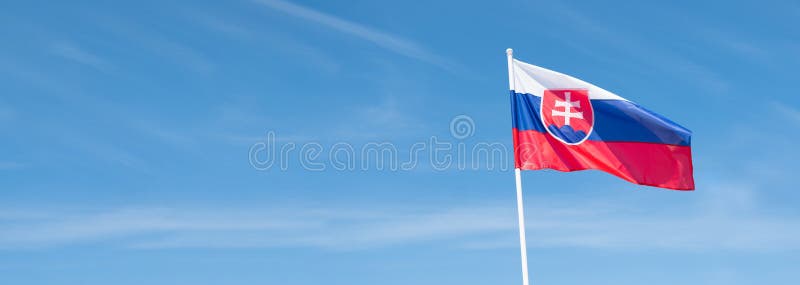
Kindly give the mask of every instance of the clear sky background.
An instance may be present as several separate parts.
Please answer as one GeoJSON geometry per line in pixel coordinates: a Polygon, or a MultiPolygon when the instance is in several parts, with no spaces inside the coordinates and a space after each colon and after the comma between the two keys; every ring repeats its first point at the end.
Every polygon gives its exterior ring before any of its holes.
{"type": "Polygon", "coordinates": [[[520,284],[513,172],[487,168],[437,171],[422,163],[412,171],[307,171],[290,158],[288,170],[256,170],[249,164],[249,148],[274,130],[278,142],[352,143],[391,142],[403,149],[434,136],[450,140],[449,120],[463,113],[475,122],[474,134],[462,142],[511,142],[505,49],[512,46],[518,59],[576,76],[649,108],[692,130],[697,192],[683,192],[636,186],[595,170],[568,174],[548,171],[523,172],[531,279],[534,284],[792,284],[800,267],[800,193],[796,183],[800,121],[799,73],[800,59],[800,4],[795,1],[484,1],[257,1],[143,1],[112,3],[97,1],[15,1],[0,5],[0,284],[520,284]]]}

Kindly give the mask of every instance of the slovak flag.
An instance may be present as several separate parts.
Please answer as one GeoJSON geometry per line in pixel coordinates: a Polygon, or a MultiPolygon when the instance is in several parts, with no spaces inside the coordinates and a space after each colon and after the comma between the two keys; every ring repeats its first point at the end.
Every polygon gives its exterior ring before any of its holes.
{"type": "Polygon", "coordinates": [[[600,170],[614,175],[633,183],[678,190],[694,190],[691,150],[691,131],[665,118],[615,94],[574,77],[516,60],[511,58],[509,64],[515,167],[522,170],[554,169],[560,171],[574,171],[590,169],[600,170]]]}

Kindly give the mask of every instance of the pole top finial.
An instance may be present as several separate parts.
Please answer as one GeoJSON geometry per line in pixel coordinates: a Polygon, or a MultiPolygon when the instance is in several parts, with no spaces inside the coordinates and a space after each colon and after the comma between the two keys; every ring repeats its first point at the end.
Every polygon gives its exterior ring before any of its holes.
{"type": "Polygon", "coordinates": [[[510,48],[506,49],[507,56],[508,55],[512,55],[513,53],[513,49],[510,48]]]}

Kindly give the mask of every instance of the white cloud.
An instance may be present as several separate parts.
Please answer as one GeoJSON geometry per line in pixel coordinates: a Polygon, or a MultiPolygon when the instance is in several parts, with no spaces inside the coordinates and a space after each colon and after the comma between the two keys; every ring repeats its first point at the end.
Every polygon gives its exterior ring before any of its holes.
{"type": "Polygon", "coordinates": [[[80,133],[75,131],[63,132],[54,132],[58,134],[57,139],[60,143],[92,156],[97,159],[116,165],[124,166],[136,170],[144,172],[149,172],[150,168],[147,162],[135,154],[119,144],[108,142],[97,138],[87,133],[80,133]]]}
{"type": "Polygon", "coordinates": [[[442,57],[427,50],[417,43],[407,39],[344,19],[309,8],[298,5],[287,1],[279,0],[255,0],[255,2],[275,10],[285,13],[289,15],[322,25],[337,31],[371,42],[376,45],[383,48],[405,56],[435,65],[450,71],[454,71],[454,66],[442,57]]]}
{"type": "Polygon", "coordinates": [[[772,106],[778,113],[787,118],[791,120],[796,124],[800,124],[800,110],[791,107],[784,103],[776,102],[772,102],[772,106]]]}
{"type": "Polygon", "coordinates": [[[146,51],[166,61],[177,63],[182,67],[194,72],[203,73],[213,73],[217,67],[209,57],[196,47],[180,41],[173,36],[153,29],[148,27],[143,24],[130,22],[123,19],[105,15],[101,15],[94,20],[103,24],[100,27],[134,44],[138,49],[146,51]]]}
{"type": "Polygon", "coordinates": [[[0,170],[10,170],[22,168],[26,166],[27,165],[18,162],[10,161],[0,161],[0,170]]]}
{"type": "Polygon", "coordinates": [[[107,61],[96,55],[74,44],[66,42],[60,42],[52,45],[51,49],[53,53],[68,60],[84,65],[94,68],[100,71],[107,71],[112,67],[107,61]]]}
{"type": "Polygon", "coordinates": [[[0,102],[0,126],[1,126],[13,120],[17,117],[17,112],[8,105],[1,101],[0,102]]]}
{"type": "MultiPolygon", "coordinates": [[[[272,248],[303,247],[330,250],[354,250],[419,243],[434,243],[465,249],[481,249],[518,246],[516,238],[516,218],[514,205],[464,205],[438,208],[416,205],[395,205],[391,207],[332,207],[328,208],[306,207],[300,205],[243,209],[130,207],[122,209],[69,211],[21,210],[15,213],[48,213],[44,215],[0,215],[0,247],[8,250],[34,247],[59,246],[100,242],[135,248],[272,248]]],[[[622,250],[658,249],[679,250],[726,250],[747,251],[800,250],[800,220],[795,216],[762,215],[754,205],[751,189],[724,186],[706,190],[713,194],[685,193],[676,195],[692,195],[694,201],[701,201],[694,207],[662,207],[658,210],[629,208],[625,205],[615,206],[609,203],[578,203],[567,205],[539,199],[527,209],[528,246],[532,248],[571,247],[622,250]]]]}
{"type": "MultiPolygon", "coordinates": [[[[550,14],[559,17],[560,21],[569,27],[583,38],[590,39],[594,42],[601,43],[620,51],[624,56],[622,63],[630,64],[636,62],[646,65],[650,68],[671,74],[685,81],[695,83],[698,87],[707,89],[715,94],[723,94],[732,87],[730,83],[718,72],[699,62],[700,58],[693,58],[673,49],[669,49],[630,33],[625,33],[624,29],[609,26],[589,13],[560,2],[551,2],[548,8],[555,12],[550,14]]],[[[584,46],[576,45],[574,40],[575,35],[565,34],[556,36],[562,41],[576,49],[588,53],[593,58],[600,60],[608,60],[608,55],[595,54],[584,46]]],[[[613,63],[620,64],[620,60],[613,63]]]]}
{"type": "Polygon", "coordinates": [[[381,100],[370,104],[360,105],[346,113],[350,114],[342,118],[340,122],[333,128],[335,136],[343,138],[356,139],[391,139],[406,136],[426,130],[429,127],[423,122],[414,117],[406,103],[395,96],[387,95],[379,99],[381,100]]]}
{"type": "Polygon", "coordinates": [[[290,57],[298,59],[305,63],[316,72],[323,71],[330,73],[337,73],[341,70],[342,64],[332,57],[326,54],[324,50],[316,46],[304,42],[282,33],[267,29],[259,29],[251,27],[239,19],[235,19],[232,17],[226,17],[215,11],[216,13],[196,11],[188,12],[190,20],[211,31],[225,36],[228,39],[248,42],[247,46],[252,47],[257,44],[257,50],[274,50],[285,54],[290,57]]]}

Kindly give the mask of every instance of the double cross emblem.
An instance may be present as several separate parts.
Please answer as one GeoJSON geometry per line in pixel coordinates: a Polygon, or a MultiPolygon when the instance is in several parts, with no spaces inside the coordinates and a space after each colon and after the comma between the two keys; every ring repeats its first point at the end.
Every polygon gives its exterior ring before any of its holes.
{"type": "Polygon", "coordinates": [[[570,126],[570,119],[573,118],[583,119],[583,112],[580,111],[572,112],[572,108],[580,108],[580,101],[571,101],[571,96],[570,92],[564,92],[565,100],[561,101],[555,100],[555,107],[563,107],[565,111],[560,111],[552,110],[551,116],[557,116],[564,117],[565,125],[570,126]]]}

